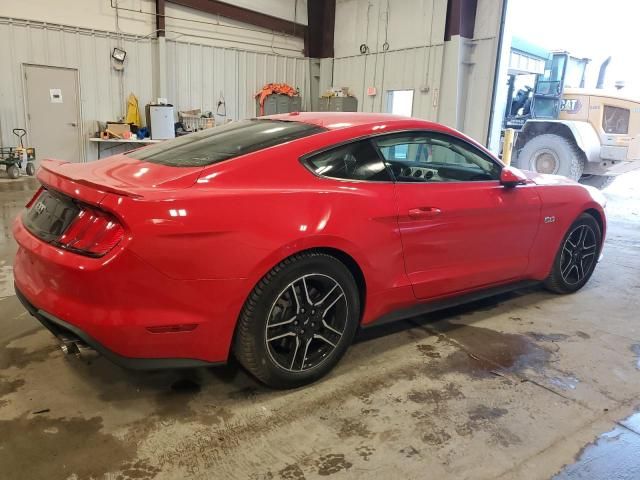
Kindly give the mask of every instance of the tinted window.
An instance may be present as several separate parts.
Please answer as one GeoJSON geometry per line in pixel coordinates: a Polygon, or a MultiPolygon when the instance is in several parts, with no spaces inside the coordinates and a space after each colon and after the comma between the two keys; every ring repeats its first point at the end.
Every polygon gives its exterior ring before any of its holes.
{"type": "Polygon", "coordinates": [[[357,180],[380,181],[391,181],[391,177],[378,153],[369,140],[365,140],[348,144],[313,156],[307,159],[307,164],[312,171],[318,175],[335,178],[357,180]]]}
{"type": "Polygon", "coordinates": [[[260,120],[254,119],[231,123],[181,137],[132,152],[128,156],[145,161],[172,166],[183,166],[187,167],[208,165],[300,138],[324,131],[321,127],[299,122],[271,120],[260,120]]]}
{"type": "Polygon", "coordinates": [[[630,111],[627,109],[617,107],[607,106],[605,104],[604,109],[602,125],[605,133],[614,134],[627,134],[629,125],[630,111]]]}
{"type": "Polygon", "coordinates": [[[495,180],[499,178],[500,168],[498,164],[478,149],[461,140],[444,134],[420,132],[386,136],[376,139],[376,143],[395,176],[397,181],[404,182],[478,181],[495,180]]]}

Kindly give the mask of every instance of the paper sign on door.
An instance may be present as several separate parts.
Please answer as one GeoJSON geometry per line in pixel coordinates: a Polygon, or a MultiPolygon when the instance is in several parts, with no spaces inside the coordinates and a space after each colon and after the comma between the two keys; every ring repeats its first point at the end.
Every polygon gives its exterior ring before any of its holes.
{"type": "Polygon", "coordinates": [[[61,89],[50,89],[50,99],[51,103],[63,103],[62,94],[61,89]]]}

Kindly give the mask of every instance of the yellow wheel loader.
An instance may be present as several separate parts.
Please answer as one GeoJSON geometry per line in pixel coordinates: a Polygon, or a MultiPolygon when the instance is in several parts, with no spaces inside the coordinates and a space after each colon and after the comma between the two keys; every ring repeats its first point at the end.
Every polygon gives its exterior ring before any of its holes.
{"type": "MultiPolygon", "coordinates": [[[[544,73],[536,76],[535,86],[524,103],[522,98],[514,98],[513,102],[518,101],[524,105],[517,114],[506,116],[505,124],[518,130],[514,148],[512,163],[517,167],[542,173],[559,174],[601,189],[606,187],[620,174],[640,168],[640,101],[627,98],[618,91],[608,92],[602,89],[605,74],[610,58],[602,64],[596,89],[584,89],[585,70],[589,60],[570,56],[567,52],[554,52],[547,61],[544,73]]],[[[511,104],[509,112],[513,112],[514,108],[511,104]]]]}

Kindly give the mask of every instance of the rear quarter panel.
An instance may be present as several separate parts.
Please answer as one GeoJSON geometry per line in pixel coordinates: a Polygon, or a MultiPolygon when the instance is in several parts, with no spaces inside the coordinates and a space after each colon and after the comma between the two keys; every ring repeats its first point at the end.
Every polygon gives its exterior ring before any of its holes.
{"type": "Polygon", "coordinates": [[[215,279],[247,279],[245,297],[262,276],[286,257],[300,251],[319,247],[337,249],[351,256],[358,264],[366,279],[367,296],[398,287],[409,287],[405,271],[398,225],[393,183],[345,181],[316,177],[298,161],[302,155],[331,144],[352,138],[355,134],[337,131],[315,135],[300,142],[293,142],[205,168],[193,187],[175,192],[153,191],[138,199],[108,194],[102,203],[103,207],[118,212],[132,234],[127,248],[169,277],[184,280],[215,279]]]}

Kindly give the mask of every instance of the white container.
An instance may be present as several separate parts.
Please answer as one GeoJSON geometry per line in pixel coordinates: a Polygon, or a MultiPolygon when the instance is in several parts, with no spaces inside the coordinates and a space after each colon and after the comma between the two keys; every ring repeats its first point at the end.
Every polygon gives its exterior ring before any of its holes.
{"type": "Polygon", "coordinates": [[[150,135],[152,140],[162,140],[175,138],[175,130],[174,125],[175,121],[174,116],[174,107],[170,105],[148,105],[148,125],[150,129],[150,135]]]}

